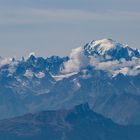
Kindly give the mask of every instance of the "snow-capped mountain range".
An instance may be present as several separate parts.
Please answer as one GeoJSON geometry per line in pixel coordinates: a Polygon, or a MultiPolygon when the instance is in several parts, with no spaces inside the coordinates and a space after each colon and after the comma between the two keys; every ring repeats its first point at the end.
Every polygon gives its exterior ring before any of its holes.
{"type": "Polygon", "coordinates": [[[100,40],[92,41],[81,47],[72,50],[71,54],[69,56],[61,58],[62,57],[54,56],[47,58],[37,57],[32,54],[27,58],[22,57],[21,59],[9,58],[0,58],[0,118],[7,118],[20,115],[27,113],[33,112],[37,112],[43,110],[57,109],[64,108],[71,108],[76,105],[80,103],[88,102],[93,110],[105,116],[110,118],[116,122],[122,124],[140,124],[140,50],[132,48],[127,45],[122,44],[112,40],[113,39],[104,39],[100,40]]]}

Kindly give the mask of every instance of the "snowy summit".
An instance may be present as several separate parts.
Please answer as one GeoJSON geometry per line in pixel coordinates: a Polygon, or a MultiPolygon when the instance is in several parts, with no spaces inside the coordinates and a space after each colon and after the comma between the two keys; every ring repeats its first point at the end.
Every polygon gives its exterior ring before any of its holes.
{"type": "Polygon", "coordinates": [[[98,40],[94,41],[94,40],[89,43],[88,43],[84,46],[85,52],[89,55],[100,56],[104,56],[102,57],[114,60],[116,59],[118,60],[123,58],[127,60],[131,60],[135,57],[136,58],[140,58],[140,52],[136,49],[131,48],[127,45],[122,44],[115,41],[111,39],[101,39],[103,40],[98,40]]]}

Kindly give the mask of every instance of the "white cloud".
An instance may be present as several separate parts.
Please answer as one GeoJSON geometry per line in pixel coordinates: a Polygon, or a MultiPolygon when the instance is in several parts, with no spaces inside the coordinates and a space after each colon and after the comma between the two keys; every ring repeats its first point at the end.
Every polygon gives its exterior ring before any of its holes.
{"type": "Polygon", "coordinates": [[[61,72],[67,73],[72,72],[76,72],[80,70],[82,68],[86,67],[88,65],[89,61],[89,59],[87,57],[86,55],[85,57],[82,47],[78,47],[80,48],[73,49],[69,57],[70,57],[70,60],[68,62],[64,63],[64,70],[61,72]]]}
{"type": "Polygon", "coordinates": [[[83,49],[80,47],[76,49],[73,49],[69,57],[70,57],[70,60],[68,62],[64,63],[64,71],[63,69],[62,73],[67,73],[78,72],[83,69],[87,67],[89,65],[93,67],[98,70],[103,70],[107,71],[113,75],[111,76],[115,76],[121,73],[125,75],[136,76],[134,75],[140,74],[140,59],[133,59],[130,61],[126,61],[125,59],[109,61],[104,61],[99,58],[101,57],[96,57],[96,58],[93,56],[87,57],[84,53],[83,49]]]}
{"type": "Polygon", "coordinates": [[[140,59],[134,60],[136,59],[129,61],[127,61],[123,59],[119,61],[117,60],[104,62],[100,62],[100,60],[96,58],[95,60],[95,58],[91,58],[90,63],[90,65],[95,67],[96,69],[100,70],[104,70],[109,72],[114,76],[115,76],[120,73],[124,74],[125,75],[136,76],[134,75],[140,74],[140,67],[139,69],[140,63],[140,59]]]}

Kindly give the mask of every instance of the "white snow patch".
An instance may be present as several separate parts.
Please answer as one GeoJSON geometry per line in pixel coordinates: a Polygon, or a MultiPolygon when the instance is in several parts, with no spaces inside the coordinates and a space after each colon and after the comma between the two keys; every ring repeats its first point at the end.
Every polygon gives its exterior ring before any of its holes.
{"type": "Polygon", "coordinates": [[[82,71],[82,76],[80,76],[84,79],[87,79],[91,77],[91,74],[87,72],[89,71],[85,69],[83,70],[82,71]]]}
{"type": "Polygon", "coordinates": [[[45,94],[50,92],[50,90],[48,89],[46,89],[44,90],[37,91],[39,92],[36,94],[36,96],[45,94]]]}
{"type": "Polygon", "coordinates": [[[80,84],[78,79],[74,78],[76,79],[73,79],[74,84],[76,85],[77,89],[81,88],[81,84],[80,84]]]}
{"type": "Polygon", "coordinates": [[[43,72],[38,72],[40,73],[36,73],[35,75],[38,79],[39,77],[40,79],[45,77],[45,73],[43,72]]]}
{"type": "Polygon", "coordinates": [[[12,59],[10,58],[0,58],[0,67],[4,66],[2,65],[11,64],[12,63],[12,59]]]}
{"type": "MultiPolygon", "coordinates": [[[[120,73],[124,75],[127,75],[129,71],[129,68],[127,67],[123,67],[125,68],[122,68],[119,70],[114,71],[113,77],[114,77],[120,73]]],[[[113,72],[112,71],[112,73],[113,73],[113,72]]]]}
{"type": "Polygon", "coordinates": [[[25,74],[23,75],[29,78],[32,78],[34,74],[31,70],[26,70],[25,74]]]}
{"type": "Polygon", "coordinates": [[[31,52],[28,56],[29,58],[31,56],[35,56],[35,52],[31,52]]]}
{"type": "Polygon", "coordinates": [[[126,45],[121,45],[123,44],[118,43],[115,41],[111,39],[103,39],[99,40],[93,41],[90,43],[89,44],[91,48],[92,49],[96,51],[97,52],[102,55],[106,53],[104,52],[108,52],[107,51],[112,49],[115,48],[126,47],[126,45]]]}
{"type": "Polygon", "coordinates": [[[77,74],[77,72],[73,72],[73,73],[64,74],[60,75],[54,75],[56,76],[52,75],[51,76],[57,81],[59,81],[65,79],[63,78],[68,78],[76,74],[77,74]]]}

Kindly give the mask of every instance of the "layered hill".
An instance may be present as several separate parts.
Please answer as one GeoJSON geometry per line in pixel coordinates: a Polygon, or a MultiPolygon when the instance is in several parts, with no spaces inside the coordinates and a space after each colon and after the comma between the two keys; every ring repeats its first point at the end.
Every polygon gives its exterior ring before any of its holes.
{"type": "Polygon", "coordinates": [[[94,112],[89,108],[88,104],[83,104],[76,106],[72,109],[68,110],[48,111],[44,111],[34,114],[29,114],[19,117],[0,121],[0,139],[7,140],[40,140],[38,139],[45,140],[92,140],[90,139],[99,140],[139,140],[140,136],[140,126],[124,126],[118,125],[114,123],[109,119],[105,118],[102,116],[94,112]]]}

